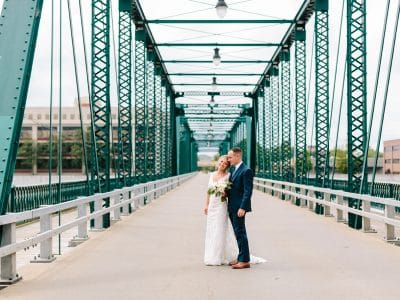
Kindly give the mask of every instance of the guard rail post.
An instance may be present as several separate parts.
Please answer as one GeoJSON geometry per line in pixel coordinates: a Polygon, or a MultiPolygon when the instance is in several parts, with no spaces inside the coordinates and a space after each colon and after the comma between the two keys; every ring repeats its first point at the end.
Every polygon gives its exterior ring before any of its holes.
{"type": "MultiPolygon", "coordinates": [[[[77,235],[69,242],[69,246],[72,247],[76,246],[87,240],[88,240],[88,232],[87,225],[88,227],[87,221],[81,223],[77,225],[77,235]]],[[[77,206],[78,218],[82,218],[86,216],[87,214],[87,204],[85,203],[77,206]]],[[[84,198],[80,196],[77,200],[81,198],[84,198]]]]}
{"type": "MultiPolygon", "coordinates": [[[[0,281],[1,284],[11,284],[16,282],[23,278],[17,274],[16,267],[16,254],[15,252],[1,258],[1,262],[0,281]]],[[[16,223],[8,223],[10,224],[5,224],[0,227],[2,231],[1,243],[1,247],[2,247],[16,243],[16,223]]]]}
{"type": "MultiPolygon", "coordinates": [[[[388,242],[394,242],[396,241],[395,230],[395,226],[392,225],[387,222],[385,222],[385,235],[384,239],[388,242]]],[[[391,205],[386,204],[385,207],[385,217],[389,219],[394,219],[395,215],[395,207],[391,205]]]]}
{"type": "MultiPolygon", "coordinates": [[[[50,237],[40,243],[40,253],[37,258],[36,255],[33,260],[30,262],[37,263],[48,263],[53,261],[56,259],[53,254],[52,251],[52,245],[53,239],[54,238],[50,237]]],[[[43,233],[47,231],[52,230],[52,217],[51,213],[47,213],[40,216],[40,233],[43,233]]],[[[43,207],[49,207],[47,206],[40,206],[43,207]]]]}

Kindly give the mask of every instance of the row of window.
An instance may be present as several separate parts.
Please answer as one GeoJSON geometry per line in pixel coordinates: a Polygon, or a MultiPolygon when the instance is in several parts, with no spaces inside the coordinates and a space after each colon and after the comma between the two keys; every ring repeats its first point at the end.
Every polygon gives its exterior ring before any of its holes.
{"type": "MultiPolygon", "coordinates": [[[[40,120],[45,119],[43,120],[48,120],[50,119],[50,115],[48,114],[36,114],[35,116],[36,120],[40,120]]],[[[77,120],[79,119],[79,115],[77,114],[70,114],[69,116],[69,120],[77,120]]],[[[25,118],[32,120],[34,119],[34,115],[32,114],[27,114],[29,115],[25,115],[25,118]]],[[[58,120],[58,114],[53,114],[53,120],[58,120]]],[[[62,117],[63,120],[67,120],[68,115],[67,114],[63,114],[62,117]]],[[[116,114],[112,114],[112,119],[116,120],[117,117],[116,114]]],[[[90,114],[87,114],[86,117],[87,120],[90,120],[91,118],[90,114]]]]}
{"type": "Polygon", "coordinates": [[[385,163],[388,164],[392,163],[395,164],[399,164],[400,163],[400,159],[392,159],[394,160],[390,159],[385,159],[385,163]]]}
{"type": "Polygon", "coordinates": [[[393,146],[385,146],[384,149],[385,152],[393,152],[391,151],[395,152],[400,151],[400,145],[395,145],[393,146]]]}

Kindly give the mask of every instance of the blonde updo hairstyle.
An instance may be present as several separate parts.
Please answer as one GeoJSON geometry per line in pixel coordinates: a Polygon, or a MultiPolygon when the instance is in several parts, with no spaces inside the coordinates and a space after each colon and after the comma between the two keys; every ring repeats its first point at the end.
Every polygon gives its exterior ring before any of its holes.
{"type": "MultiPolygon", "coordinates": [[[[227,155],[224,155],[220,156],[215,165],[215,170],[218,170],[219,164],[222,159],[228,159],[228,156],[227,155]]],[[[228,165],[226,169],[227,170],[229,169],[230,165],[229,161],[228,160],[228,165]]]]}

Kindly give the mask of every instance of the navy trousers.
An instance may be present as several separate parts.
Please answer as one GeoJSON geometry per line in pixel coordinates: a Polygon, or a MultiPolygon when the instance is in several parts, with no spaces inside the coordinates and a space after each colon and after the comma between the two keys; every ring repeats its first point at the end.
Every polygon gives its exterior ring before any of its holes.
{"type": "Polygon", "coordinates": [[[239,252],[237,260],[240,262],[250,262],[250,258],[248,242],[245,224],[245,216],[240,218],[237,216],[237,212],[235,213],[229,213],[229,217],[231,221],[237,242],[239,250],[239,252]]]}

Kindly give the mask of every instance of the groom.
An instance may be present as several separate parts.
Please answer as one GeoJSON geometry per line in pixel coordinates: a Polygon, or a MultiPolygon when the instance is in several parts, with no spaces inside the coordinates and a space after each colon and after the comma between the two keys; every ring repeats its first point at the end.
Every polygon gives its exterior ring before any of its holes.
{"type": "Polygon", "coordinates": [[[242,149],[235,147],[228,152],[228,159],[231,165],[235,167],[234,171],[230,174],[230,180],[232,184],[231,188],[228,192],[228,211],[237,241],[239,250],[239,254],[237,260],[231,262],[230,264],[233,269],[239,269],[250,268],[250,256],[245,224],[245,213],[251,211],[251,199],[253,187],[253,171],[245,165],[242,160],[242,149]]]}

